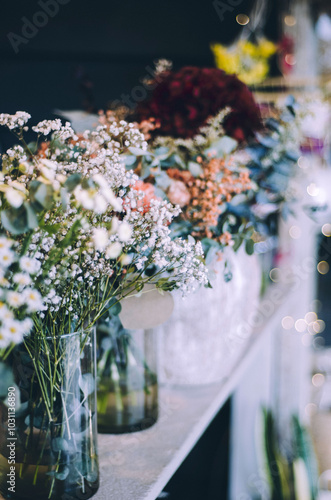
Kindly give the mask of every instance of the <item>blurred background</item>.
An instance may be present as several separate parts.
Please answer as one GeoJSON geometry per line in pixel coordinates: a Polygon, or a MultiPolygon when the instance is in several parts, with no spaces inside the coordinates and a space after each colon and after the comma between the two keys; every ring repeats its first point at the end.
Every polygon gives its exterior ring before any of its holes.
{"type": "MultiPolygon", "coordinates": [[[[152,68],[154,60],[161,58],[171,59],[175,68],[185,65],[214,66],[214,60],[210,48],[210,43],[216,41],[229,44],[239,36],[244,27],[239,25],[236,19],[237,14],[250,12],[255,1],[247,0],[225,2],[229,7],[220,18],[220,12],[212,1],[192,0],[157,2],[150,0],[139,2],[132,0],[93,1],[85,0],[62,0],[63,6],[58,2],[58,12],[48,17],[46,24],[34,30],[30,25],[36,13],[43,10],[37,0],[13,0],[1,6],[0,30],[1,80],[0,106],[4,113],[23,108],[34,116],[46,118],[55,109],[80,109],[97,110],[106,106],[107,102],[131,91],[148,73],[146,67],[152,68]],[[23,37],[23,41],[10,38],[10,33],[23,37]],[[21,30],[28,25],[26,32],[31,38],[24,37],[21,30]]],[[[268,5],[264,17],[265,32],[269,39],[277,40],[281,2],[271,0],[268,5]]],[[[35,20],[41,25],[46,21],[41,16],[35,20]]],[[[53,5],[52,0],[45,0],[45,4],[53,5]]]]}

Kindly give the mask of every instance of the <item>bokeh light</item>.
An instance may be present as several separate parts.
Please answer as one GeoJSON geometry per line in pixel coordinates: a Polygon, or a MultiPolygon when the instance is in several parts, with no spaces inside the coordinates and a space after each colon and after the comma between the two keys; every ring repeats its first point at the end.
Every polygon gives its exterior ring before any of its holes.
{"type": "Polygon", "coordinates": [[[298,319],[295,323],[295,328],[298,332],[302,333],[306,331],[307,329],[307,324],[304,319],[298,319]]]}
{"type": "Polygon", "coordinates": [[[278,268],[273,268],[269,273],[269,275],[270,279],[274,282],[278,282],[280,279],[280,269],[278,268]]]}
{"type": "Polygon", "coordinates": [[[320,373],[317,373],[313,375],[312,380],[312,384],[316,387],[320,387],[324,384],[325,380],[325,376],[324,375],[320,373]]]}
{"type": "Polygon", "coordinates": [[[308,312],[305,316],[304,318],[307,324],[311,323],[315,321],[317,321],[318,318],[316,313],[314,312],[308,312]]]}
{"type": "Polygon", "coordinates": [[[320,261],[317,266],[317,269],[320,274],[323,275],[327,274],[329,271],[329,264],[325,261],[320,261]]]}
{"type": "Polygon", "coordinates": [[[289,329],[293,328],[294,324],[294,320],[293,317],[289,316],[285,316],[282,320],[281,322],[282,326],[285,330],[289,330],[289,329]]]}
{"type": "Polygon", "coordinates": [[[323,225],[321,231],[324,236],[329,237],[331,236],[331,224],[327,223],[323,225]]]}
{"type": "Polygon", "coordinates": [[[292,27],[296,25],[296,18],[292,15],[286,15],[284,18],[284,22],[287,26],[292,27]]]}
{"type": "Polygon", "coordinates": [[[246,25],[250,22],[250,18],[245,14],[239,14],[236,16],[236,20],[238,24],[242,25],[246,25]]]}
{"type": "Polygon", "coordinates": [[[307,186],[307,192],[310,196],[314,197],[318,195],[320,191],[319,187],[314,183],[312,183],[307,186]]]}
{"type": "Polygon", "coordinates": [[[297,226],[293,225],[289,230],[289,235],[290,233],[291,238],[295,239],[299,239],[301,235],[301,228],[297,226]]]}

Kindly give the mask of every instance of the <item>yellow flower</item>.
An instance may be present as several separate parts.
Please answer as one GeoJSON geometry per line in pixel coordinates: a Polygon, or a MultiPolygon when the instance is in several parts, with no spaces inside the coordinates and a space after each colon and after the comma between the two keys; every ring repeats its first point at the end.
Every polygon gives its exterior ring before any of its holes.
{"type": "Polygon", "coordinates": [[[229,74],[238,73],[240,69],[240,57],[238,53],[233,52],[220,44],[215,44],[211,45],[211,51],[213,51],[217,67],[223,70],[229,74]]]}
{"type": "Polygon", "coordinates": [[[241,51],[244,56],[249,56],[253,58],[255,58],[259,57],[259,47],[256,45],[248,41],[242,41],[242,40],[238,42],[238,47],[241,51]]]}
{"type": "Polygon", "coordinates": [[[261,57],[267,59],[271,57],[272,55],[276,53],[277,49],[277,45],[270,41],[264,38],[262,38],[259,43],[259,52],[261,57]]]}
{"type": "Polygon", "coordinates": [[[214,44],[210,46],[214,54],[216,66],[229,74],[235,73],[243,82],[249,85],[260,83],[268,76],[269,68],[268,60],[277,50],[277,46],[263,37],[255,44],[247,40],[240,40],[234,45],[230,47],[226,47],[219,44],[214,44]]]}
{"type": "Polygon", "coordinates": [[[260,60],[255,63],[253,67],[249,70],[239,73],[238,77],[247,85],[251,85],[259,83],[263,81],[267,76],[269,71],[269,67],[267,62],[263,60],[260,60]]]}

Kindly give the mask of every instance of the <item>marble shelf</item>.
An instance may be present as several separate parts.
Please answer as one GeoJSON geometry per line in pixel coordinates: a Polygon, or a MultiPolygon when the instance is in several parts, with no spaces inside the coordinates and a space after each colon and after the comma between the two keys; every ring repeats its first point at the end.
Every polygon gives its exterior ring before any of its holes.
{"type": "Polygon", "coordinates": [[[99,435],[99,448],[101,483],[100,488],[95,496],[95,500],[155,500],[202,435],[210,423],[231,395],[258,351],[260,342],[278,326],[288,307],[287,292],[271,286],[274,299],[269,294],[263,299],[260,309],[263,319],[263,325],[255,331],[242,350],[240,357],[235,360],[230,376],[215,384],[197,387],[160,387],[160,416],[158,422],[152,427],[142,432],[122,435],[99,435]],[[273,309],[266,305],[278,303],[273,309]]]}

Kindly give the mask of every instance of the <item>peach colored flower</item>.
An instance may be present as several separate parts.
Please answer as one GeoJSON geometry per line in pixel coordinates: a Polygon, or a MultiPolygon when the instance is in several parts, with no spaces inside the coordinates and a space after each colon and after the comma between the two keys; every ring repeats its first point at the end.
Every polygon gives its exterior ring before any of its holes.
{"type": "Polygon", "coordinates": [[[179,205],[181,207],[188,205],[191,199],[191,196],[189,191],[185,184],[182,181],[178,180],[172,180],[171,184],[168,190],[167,195],[170,202],[175,205],[179,205]]]}
{"type": "Polygon", "coordinates": [[[137,208],[143,208],[143,213],[147,213],[150,209],[151,205],[151,200],[155,199],[159,199],[155,194],[155,190],[153,184],[149,183],[145,183],[144,181],[140,180],[139,179],[133,187],[134,190],[143,192],[144,194],[143,198],[139,200],[138,199],[137,208]]]}

